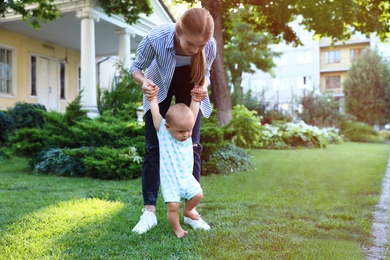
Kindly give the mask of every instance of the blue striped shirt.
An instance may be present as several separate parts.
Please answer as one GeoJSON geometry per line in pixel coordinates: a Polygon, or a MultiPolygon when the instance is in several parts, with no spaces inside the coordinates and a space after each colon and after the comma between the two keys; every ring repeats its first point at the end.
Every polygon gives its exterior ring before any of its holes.
{"type": "MultiPolygon", "coordinates": [[[[175,56],[174,42],[175,30],[175,23],[170,23],[168,24],[158,25],[145,37],[142,40],[138,46],[136,59],[133,63],[129,71],[131,75],[136,71],[145,71],[145,77],[151,80],[159,87],[158,100],[159,104],[167,97],[168,91],[174,72],[176,63],[175,56]]],[[[206,80],[210,83],[210,70],[213,62],[216,56],[216,42],[214,38],[211,38],[204,48],[206,60],[206,80]]],[[[207,98],[201,102],[200,109],[203,115],[208,118],[211,115],[212,109],[208,95],[207,98]]],[[[150,105],[145,96],[143,97],[143,105],[145,113],[150,109],[150,105]]]]}

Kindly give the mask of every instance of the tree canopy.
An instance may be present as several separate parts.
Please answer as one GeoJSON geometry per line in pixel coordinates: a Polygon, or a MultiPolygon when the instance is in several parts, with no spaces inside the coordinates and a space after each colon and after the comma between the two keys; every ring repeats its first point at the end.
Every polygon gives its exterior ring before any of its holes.
{"type": "MultiPolygon", "coordinates": [[[[20,14],[23,20],[28,22],[35,28],[39,28],[41,24],[58,18],[61,14],[60,10],[53,0],[6,0],[0,4],[0,17],[4,18],[6,14],[12,11],[16,14],[20,14]]],[[[107,15],[117,14],[118,15],[122,15],[128,24],[133,24],[138,20],[139,14],[143,13],[149,16],[153,11],[149,0],[98,0],[101,6],[107,15]]]]}
{"type": "Polygon", "coordinates": [[[260,32],[256,32],[251,24],[244,22],[245,17],[252,15],[250,10],[243,9],[238,12],[231,13],[232,28],[224,28],[224,38],[225,42],[224,47],[225,53],[224,62],[225,66],[232,90],[232,105],[242,104],[243,98],[243,93],[241,85],[243,72],[254,73],[256,68],[266,72],[273,74],[272,69],[275,65],[273,61],[273,57],[279,57],[280,53],[272,51],[269,45],[272,44],[272,39],[268,34],[260,32]]]}
{"type": "Polygon", "coordinates": [[[53,20],[60,17],[61,13],[57,6],[54,4],[54,0],[39,0],[35,1],[27,0],[5,0],[0,3],[0,17],[4,18],[6,14],[12,10],[15,14],[20,14],[23,20],[29,22],[34,28],[39,28],[41,23],[45,23],[53,20]],[[32,4],[36,4],[32,7],[28,7],[32,4]]]}

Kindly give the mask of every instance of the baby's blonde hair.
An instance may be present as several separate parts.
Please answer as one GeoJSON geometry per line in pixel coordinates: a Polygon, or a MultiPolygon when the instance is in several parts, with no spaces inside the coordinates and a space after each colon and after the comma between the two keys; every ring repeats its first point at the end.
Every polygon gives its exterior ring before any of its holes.
{"type": "MultiPolygon", "coordinates": [[[[212,17],[209,11],[203,8],[193,8],[186,11],[178,20],[176,24],[176,34],[181,34],[200,37],[206,41],[208,41],[213,36],[214,28],[214,22],[212,17]]],[[[203,85],[205,80],[206,70],[206,62],[205,58],[204,49],[191,57],[191,74],[192,82],[196,85],[203,85]]]]}
{"type": "Polygon", "coordinates": [[[177,103],[171,106],[170,106],[167,112],[165,117],[166,121],[168,124],[172,124],[174,121],[178,121],[184,119],[182,118],[192,117],[193,120],[194,118],[194,116],[192,111],[186,104],[182,103],[177,103]]]}

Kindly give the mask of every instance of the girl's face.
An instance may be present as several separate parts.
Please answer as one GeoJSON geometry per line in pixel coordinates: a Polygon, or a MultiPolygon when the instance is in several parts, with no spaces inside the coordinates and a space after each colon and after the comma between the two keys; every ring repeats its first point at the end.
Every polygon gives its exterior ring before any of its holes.
{"type": "Polygon", "coordinates": [[[207,42],[207,40],[205,40],[201,37],[191,35],[187,35],[181,34],[180,35],[176,35],[177,37],[177,41],[179,45],[179,51],[178,53],[183,55],[190,56],[197,54],[200,51],[204,48],[207,42]]]}

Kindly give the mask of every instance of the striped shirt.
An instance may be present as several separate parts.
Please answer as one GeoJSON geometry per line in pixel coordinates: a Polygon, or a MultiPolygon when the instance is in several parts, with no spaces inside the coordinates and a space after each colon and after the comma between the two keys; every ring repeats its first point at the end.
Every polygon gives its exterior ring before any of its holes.
{"type": "MultiPolygon", "coordinates": [[[[176,64],[174,44],[175,28],[175,23],[170,23],[168,24],[158,25],[145,37],[143,39],[138,46],[136,59],[133,63],[129,71],[131,75],[136,71],[145,71],[145,77],[151,80],[159,87],[158,100],[159,104],[167,97],[168,91],[174,72],[176,64]]],[[[204,48],[206,60],[206,80],[210,83],[210,70],[213,62],[216,56],[216,42],[214,38],[211,38],[204,48]]],[[[208,118],[211,115],[212,109],[208,95],[207,98],[201,102],[200,109],[203,115],[208,118]]],[[[144,95],[143,101],[143,105],[145,113],[150,109],[150,104],[144,95]]]]}

